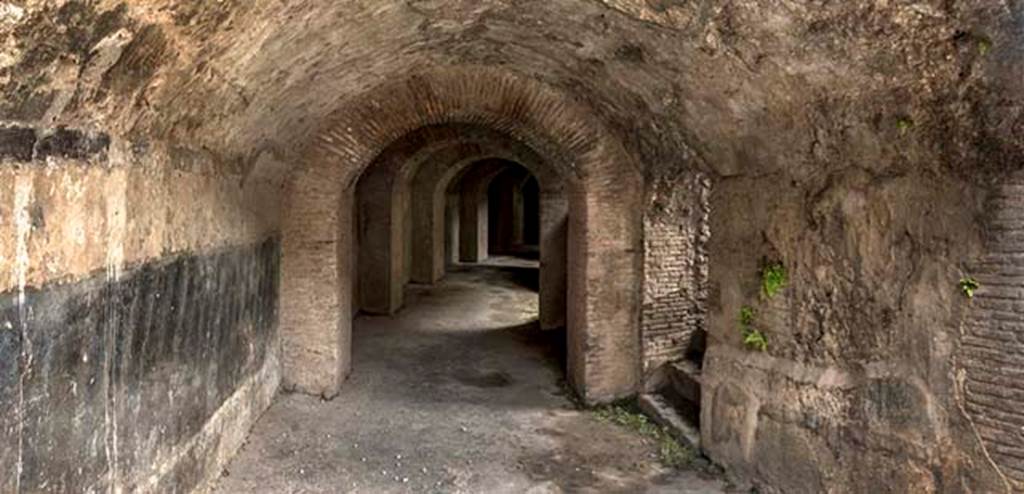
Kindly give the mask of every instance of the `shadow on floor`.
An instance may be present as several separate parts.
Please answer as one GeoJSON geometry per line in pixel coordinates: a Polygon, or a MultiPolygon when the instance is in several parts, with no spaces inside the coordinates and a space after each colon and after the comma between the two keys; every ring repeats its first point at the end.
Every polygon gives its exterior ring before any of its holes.
{"type": "Polygon", "coordinates": [[[697,478],[695,473],[670,470],[657,462],[658,445],[621,427],[597,420],[590,412],[578,409],[564,391],[566,331],[539,331],[537,324],[537,294],[521,286],[512,273],[487,266],[452,273],[435,287],[411,290],[407,309],[392,317],[358,316],[353,325],[352,372],[338,396],[329,401],[301,394],[280,395],[258,423],[239,456],[230,463],[218,487],[217,493],[342,492],[476,492],[499,493],[542,492],[722,492],[717,484],[697,478]]]}
{"type": "Polygon", "coordinates": [[[493,264],[483,263],[481,264],[464,264],[452,265],[448,268],[451,273],[478,273],[482,271],[491,271],[505,275],[497,277],[497,281],[488,283],[497,286],[506,286],[510,284],[514,287],[519,287],[535,292],[539,292],[539,278],[540,270],[538,266],[525,266],[513,264],[493,264]]]}

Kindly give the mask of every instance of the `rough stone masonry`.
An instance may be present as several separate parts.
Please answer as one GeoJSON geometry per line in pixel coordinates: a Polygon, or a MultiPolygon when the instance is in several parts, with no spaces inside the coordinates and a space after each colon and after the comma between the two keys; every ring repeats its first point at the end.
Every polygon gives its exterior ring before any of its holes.
{"type": "MultiPolygon", "coordinates": [[[[1024,492],[1024,321],[1020,185],[1024,151],[1024,5],[1018,0],[409,0],[405,1],[237,0],[0,0],[0,492],[191,491],[207,487],[280,388],[334,398],[351,370],[351,317],[359,279],[355,185],[365,170],[395,141],[423,150],[437,144],[424,129],[469,126],[502,136],[477,150],[479,156],[516,161],[508,149],[524,149],[562,185],[550,198],[568,212],[545,225],[567,247],[540,254],[562,277],[554,321],[566,320],[568,381],[585,402],[595,404],[636,396],[663,365],[685,357],[695,335],[707,335],[700,365],[700,447],[711,460],[766,492],[1024,492]],[[765,266],[782,266],[786,281],[777,293],[764,295],[765,266]],[[751,333],[764,336],[764,347],[743,342],[751,333]]],[[[445,212],[443,192],[407,209],[445,212]]],[[[440,132],[452,147],[472,138],[440,132]]]]}

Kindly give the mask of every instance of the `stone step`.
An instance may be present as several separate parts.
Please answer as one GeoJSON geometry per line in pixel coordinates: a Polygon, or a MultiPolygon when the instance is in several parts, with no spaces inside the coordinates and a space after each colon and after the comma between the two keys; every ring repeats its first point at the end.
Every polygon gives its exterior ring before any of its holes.
{"type": "Polygon", "coordinates": [[[670,396],[674,404],[681,400],[695,404],[699,407],[701,400],[701,370],[696,363],[686,360],[668,364],[666,369],[667,373],[667,388],[661,391],[675,396],[670,396]]]}
{"type": "Polygon", "coordinates": [[[700,433],[696,426],[685,419],[665,396],[659,393],[646,393],[639,396],[638,403],[640,409],[657,423],[667,429],[674,438],[696,451],[700,451],[700,433]]]}

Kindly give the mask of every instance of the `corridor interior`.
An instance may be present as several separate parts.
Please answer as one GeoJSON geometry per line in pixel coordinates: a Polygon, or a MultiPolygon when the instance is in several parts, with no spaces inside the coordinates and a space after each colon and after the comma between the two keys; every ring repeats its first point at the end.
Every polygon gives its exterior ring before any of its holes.
{"type": "Polygon", "coordinates": [[[0,0],[0,493],[501,492],[821,492],[1024,493],[1024,11],[1024,0],[683,1],[679,0],[0,0]],[[662,445],[644,430],[695,451],[693,468],[667,468],[662,445]]]}
{"type": "MultiPolygon", "coordinates": [[[[460,224],[458,215],[448,215],[445,276],[433,284],[409,284],[403,288],[403,305],[387,315],[361,309],[353,323],[352,372],[338,396],[329,401],[299,393],[282,394],[257,423],[243,449],[224,471],[214,490],[219,493],[378,492],[722,492],[722,484],[707,474],[673,468],[659,462],[659,444],[578,407],[565,381],[565,328],[539,328],[538,277],[539,199],[536,179],[523,167],[507,161],[483,161],[474,164],[448,187],[449,209],[466,199],[481,207],[481,216],[460,224]],[[456,230],[482,242],[460,260],[456,230]],[[485,191],[484,198],[455,191],[485,191]]],[[[360,213],[361,242],[372,229],[372,214],[360,213]]]]}

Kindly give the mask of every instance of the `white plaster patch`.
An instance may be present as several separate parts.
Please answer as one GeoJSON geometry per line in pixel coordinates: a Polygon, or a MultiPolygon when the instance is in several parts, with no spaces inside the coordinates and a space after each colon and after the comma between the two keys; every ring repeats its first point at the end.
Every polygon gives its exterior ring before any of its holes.
{"type": "Polygon", "coordinates": [[[7,23],[12,24],[18,22],[24,18],[25,12],[24,8],[21,7],[10,2],[0,2],[0,23],[7,23]]]}
{"type": "Polygon", "coordinates": [[[13,211],[15,223],[16,250],[13,274],[14,278],[14,283],[18,288],[18,303],[20,308],[24,303],[25,291],[30,262],[29,253],[29,240],[32,227],[29,209],[33,195],[33,183],[31,177],[25,176],[17,176],[15,183],[14,206],[13,211]]]}
{"type": "Polygon", "coordinates": [[[124,247],[126,232],[126,220],[127,178],[125,169],[119,169],[112,172],[109,180],[109,184],[106,196],[106,222],[108,226],[107,251],[106,263],[108,280],[118,280],[123,270],[124,258],[124,247]]]}

